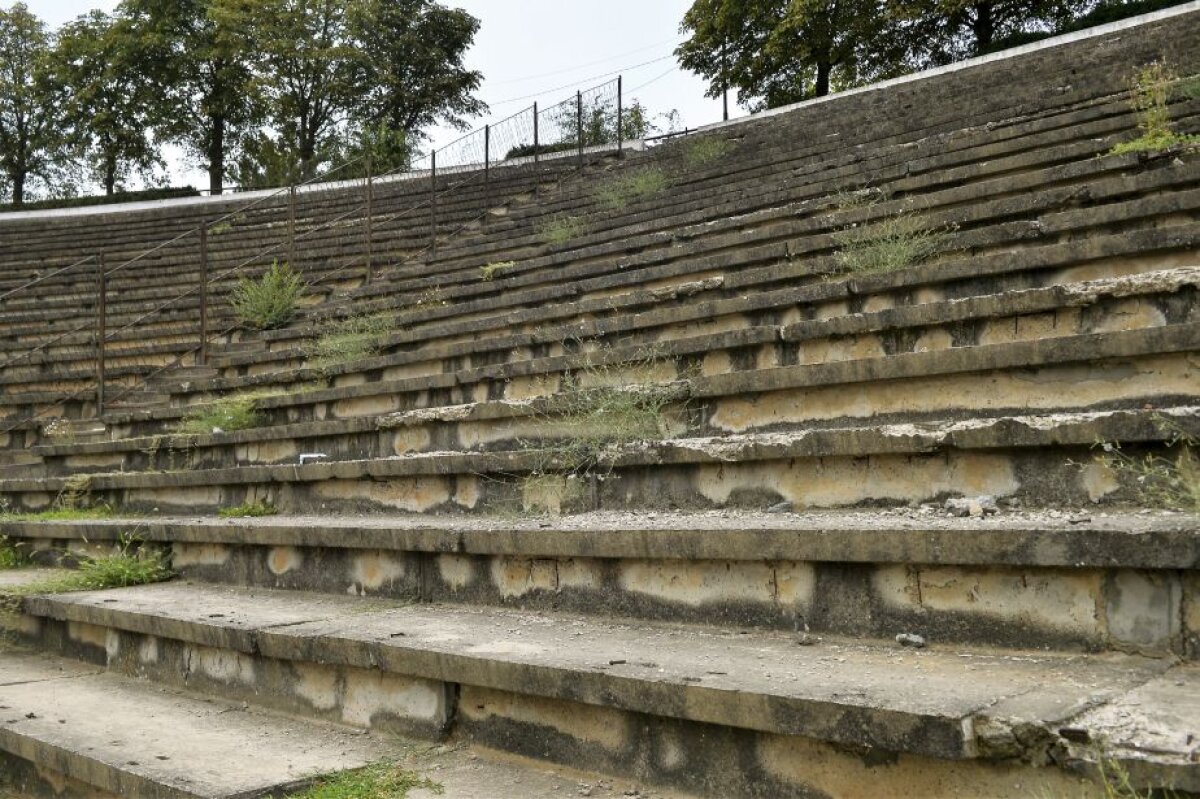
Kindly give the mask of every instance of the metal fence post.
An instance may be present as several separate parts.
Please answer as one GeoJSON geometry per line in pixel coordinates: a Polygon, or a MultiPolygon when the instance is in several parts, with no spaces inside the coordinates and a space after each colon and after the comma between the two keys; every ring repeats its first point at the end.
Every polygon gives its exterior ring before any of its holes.
{"type": "Polygon", "coordinates": [[[208,278],[209,266],[208,243],[208,222],[202,222],[200,229],[200,284],[199,289],[200,303],[199,312],[200,336],[198,360],[198,365],[203,366],[207,364],[208,346],[208,278]]]}
{"type": "Polygon", "coordinates": [[[583,116],[583,108],[582,91],[577,92],[577,116],[578,138],[578,165],[581,169],[583,165],[584,139],[583,116]]]}
{"type": "Polygon", "coordinates": [[[365,222],[366,232],[366,268],[365,283],[369,285],[373,282],[373,177],[373,167],[370,157],[366,161],[367,171],[366,216],[365,222]]]}
{"type": "Polygon", "coordinates": [[[289,264],[294,270],[296,267],[296,187],[293,183],[289,188],[289,264]]]}
{"type": "Polygon", "coordinates": [[[431,154],[430,225],[430,249],[436,251],[437,233],[437,166],[436,149],[431,154]]]}
{"type": "Polygon", "coordinates": [[[533,133],[534,155],[534,162],[536,166],[540,161],[540,147],[539,124],[539,109],[538,104],[536,101],[533,106],[533,133]]]}
{"type": "Polygon", "coordinates": [[[106,284],[106,265],[105,256],[102,251],[98,257],[97,280],[98,295],[97,308],[96,359],[97,386],[96,395],[96,419],[102,419],[104,415],[105,397],[105,354],[107,333],[106,284]]]}
{"type": "Polygon", "coordinates": [[[490,179],[490,145],[491,141],[490,132],[490,125],[485,125],[484,132],[484,149],[485,153],[484,174],[484,210],[483,223],[485,227],[490,215],[489,211],[491,202],[490,179]]]}
{"type": "Polygon", "coordinates": [[[622,157],[623,153],[623,141],[624,137],[623,132],[624,108],[623,103],[623,76],[618,76],[617,97],[617,117],[616,130],[618,149],[618,158],[622,157]]]}

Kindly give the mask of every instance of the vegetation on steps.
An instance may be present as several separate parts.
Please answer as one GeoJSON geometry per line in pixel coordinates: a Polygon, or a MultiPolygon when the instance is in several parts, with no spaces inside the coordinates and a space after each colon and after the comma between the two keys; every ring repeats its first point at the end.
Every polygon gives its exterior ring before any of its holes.
{"type": "Polygon", "coordinates": [[[436,795],[444,794],[443,786],[417,774],[387,763],[380,763],[361,769],[344,772],[321,779],[301,792],[290,794],[290,799],[405,799],[414,788],[426,790],[436,795]]]}
{"type": "Polygon", "coordinates": [[[620,208],[635,200],[657,196],[666,191],[670,183],[666,173],[659,167],[643,167],[621,173],[602,183],[595,193],[596,200],[604,207],[611,210],[620,208]]]}
{"type": "Polygon", "coordinates": [[[242,323],[255,328],[265,330],[283,327],[294,318],[305,287],[302,277],[288,264],[276,261],[262,276],[256,279],[241,277],[232,294],[231,302],[237,317],[242,323]]]}
{"type": "Polygon", "coordinates": [[[250,518],[271,516],[277,514],[277,510],[272,503],[265,501],[255,501],[232,507],[222,508],[218,511],[218,516],[222,518],[250,518]]]}
{"type": "Polygon", "coordinates": [[[0,522],[55,522],[93,520],[111,518],[116,514],[109,505],[98,505],[94,507],[55,507],[45,511],[26,513],[18,513],[0,512],[0,522]]]}
{"type": "Polygon", "coordinates": [[[339,365],[372,357],[381,353],[385,338],[394,328],[394,319],[387,314],[371,314],[328,321],[322,328],[317,338],[305,346],[304,351],[310,366],[325,373],[339,365]]]}
{"type": "Polygon", "coordinates": [[[1136,73],[1132,81],[1130,101],[1138,120],[1139,136],[1131,141],[1119,143],[1111,149],[1111,154],[1119,154],[1133,152],[1157,152],[1179,146],[1200,146],[1200,136],[1179,134],[1171,122],[1169,105],[1172,95],[1178,92],[1186,96],[1200,95],[1195,76],[1183,82],[1163,63],[1156,61],[1136,73]]]}
{"type": "Polygon", "coordinates": [[[587,230],[587,225],[582,217],[563,214],[556,214],[541,223],[538,229],[539,238],[546,244],[552,246],[560,246],[583,234],[587,230]]]}
{"type": "Polygon", "coordinates": [[[0,534],[0,570],[7,570],[20,569],[30,564],[28,553],[22,543],[14,543],[6,536],[0,534]]]}
{"type": "Polygon", "coordinates": [[[259,401],[270,397],[279,396],[285,393],[285,389],[271,388],[233,394],[194,407],[176,424],[175,432],[193,435],[202,435],[251,429],[261,426],[265,422],[258,408],[259,401]]]}
{"type": "MultiPolygon", "coordinates": [[[[935,228],[921,215],[909,209],[902,209],[874,221],[847,225],[833,235],[839,247],[835,257],[840,268],[846,272],[858,274],[875,274],[892,272],[918,265],[943,248],[947,230],[935,228]]],[[[841,212],[875,208],[887,199],[877,189],[841,196],[837,208],[841,212]]]]}
{"type": "Polygon", "coordinates": [[[489,282],[495,279],[495,277],[517,266],[515,262],[510,260],[490,264],[480,267],[481,280],[484,282],[489,282]]]}
{"type": "Polygon", "coordinates": [[[1160,418],[1156,421],[1166,438],[1167,448],[1165,453],[1154,452],[1139,454],[1130,454],[1119,443],[1105,442],[1099,445],[1103,452],[1098,458],[1101,464],[1133,486],[1137,503],[1143,507],[1200,513],[1200,458],[1196,454],[1198,442],[1171,420],[1160,418]]]}

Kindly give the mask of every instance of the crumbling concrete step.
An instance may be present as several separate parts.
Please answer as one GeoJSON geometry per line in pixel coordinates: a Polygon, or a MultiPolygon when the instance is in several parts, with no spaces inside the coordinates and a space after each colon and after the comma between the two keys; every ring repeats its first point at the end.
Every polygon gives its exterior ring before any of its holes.
{"type": "Polygon", "coordinates": [[[367,765],[392,755],[397,750],[382,742],[344,730],[248,709],[243,704],[198,697],[59,660],[0,652],[0,712],[5,722],[0,728],[0,752],[78,785],[87,786],[109,796],[182,798],[252,797],[299,786],[319,775],[367,765]]]}
{"type": "MultiPolygon", "coordinates": [[[[598,718],[622,719],[630,712],[652,720],[811,740],[944,760],[1026,758],[1041,762],[1076,739],[1103,743],[1115,729],[1099,708],[1134,706],[1134,690],[1156,704],[1139,712],[1172,711],[1178,737],[1147,750],[1131,742],[1129,752],[1144,761],[1155,785],[1173,784],[1184,791],[1200,787],[1196,717],[1178,716],[1195,702],[1196,668],[1131,656],[1015,655],[953,649],[907,650],[896,644],[835,640],[799,647],[793,635],[626,623],[570,615],[445,606],[413,607],[352,598],[177,584],[26,600],[29,614],[118,634],[106,647],[86,643],[96,635],[75,637],[73,645],[115,668],[140,668],[158,680],[194,679],[237,696],[252,691],[271,696],[282,706],[313,708],[319,669],[346,676],[351,689],[361,674],[378,672],[408,683],[408,702],[390,701],[391,712],[425,723],[440,717],[481,742],[536,748],[538,739],[518,741],[503,732],[524,726],[578,738],[598,718]],[[173,665],[184,652],[221,651],[225,662],[245,662],[246,668],[185,675],[136,654],[152,649],[173,665]],[[286,673],[285,664],[307,669],[308,682],[289,688],[267,675],[286,673]],[[435,693],[442,684],[446,706],[416,702],[420,687],[435,693]],[[546,701],[577,718],[547,716],[546,701]]],[[[340,711],[367,724],[364,708],[343,707],[340,711]]]]}
{"type": "Polygon", "coordinates": [[[476,517],[381,516],[350,519],[288,516],[233,520],[158,517],[73,523],[12,522],[0,524],[0,533],[25,546],[38,563],[57,563],[66,555],[114,545],[130,529],[146,544],[169,548],[174,568],[185,580],[415,601],[495,605],[723,626],[886,638],[903,629],[939,643],[1077,652],[1130,651],[1200,659],[1200,625],[1188,622],[1190,610],[1200,598],[1200,529],[1196,515],[1168,512],[1125,514],[1090,509],[1029,511],[984,497],[970,501],[902,510],[835,512],[586,513],[572,516],[476,517]],[[959,517],[976,507],[981,517],[959,517]]]}

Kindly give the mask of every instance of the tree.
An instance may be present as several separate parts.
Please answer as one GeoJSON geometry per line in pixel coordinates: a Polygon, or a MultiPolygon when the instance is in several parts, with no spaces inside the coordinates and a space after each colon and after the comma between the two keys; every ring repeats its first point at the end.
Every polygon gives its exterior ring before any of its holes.
{"type": "Polygon", "coordinates": [[[161,138],[179,142],[207,167],[211,193],[222,193],[228,165],[244,137],[255,129],[261,118],[261,103],[252,68],[253,53],[243,31],[233,24],[238,6],[245,6],[257,0],[122,0],[118,13],[127,24],[120,29],[129,37],[125,44],[134,52],[157,99],[151,116],[161,138]]]}
{"type": "Polygon", "coordinates": [[[68,143],[82,154],[92,178],[103,186],[106,195],[112,195],[120,182],[134,172],[147,174],[162,161],[148,133],[150,108],[152,99],[129,49],[122,44],[130,40],[116,28],[113,18],[99,11],[93,11],[64,26],[60,31],[49,64],[57,94],[58,120],[68,143]]]}
{"type": "Polygon", "coordinates": [[[0,169],[4,173],[14,206],[24,203],[29,177],[38,176],[49,181],[61,143],[54,114],[53,88],[47,66],[51,40],[43,22],[30,12],[24,3],[16,3],[7,10],[0,8],[0,94],[0,169]]]}
{"type": "Polygon", "coordinates": [[[1021,34],[1048,33],[1063,27],[1095,5],[1094,0],[932,0],[894,0],[893,13],[919,26],[925,46],[923,54],[925,64],[938,65],[990,52],[995,43],[1021,34]]]}
{"type": "Polygon", "coordinates": [[[464,11],[447,8],[429,0],[358,0],[350,5],[347,18],[348,34],[354,46],[348,77],[350,91],[355,100],[349,117],[369,129],[382,124],[389,130],[406,132],[410,139],[420,137],[420,131],[439,122],[463,129],[468,118],[484,113],[488,107],[474,96],[482,81],[482,74],[466,68],[463,60],[479,28],[479,20],[464,11]]]}

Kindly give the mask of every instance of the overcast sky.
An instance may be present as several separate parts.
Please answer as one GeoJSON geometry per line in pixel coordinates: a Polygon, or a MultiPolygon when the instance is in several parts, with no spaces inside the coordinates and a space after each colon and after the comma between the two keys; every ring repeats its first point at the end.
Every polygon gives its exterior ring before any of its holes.
{"type": "MultiPolygon", "coordinates": [[[[720,103],[704,97],[705,83],[690,73],[680,70],[670,54],[681,39],[677,28],[691,0],[441,0],[445,5],[463,8],[481,20],[481,28],[467,60],[468,66],[481,71],[485,79],[479,96],[492,107],[490,119],[504,118],[537,100],[547,104],[623,71],[627,95],[640,100],[654,113],[677,109],[685,126],[694,127],[721,119],[720,103]]],[[[117,0],[26,0],[31,10],[53,27],[95,8],[112,11],[117,0]]],[[[207,184],[202,175],[195,172],[174,175],[174,183],[207,184]]],[[[438,132],[435,141],[455,135],[438,132]]],[[[477,120],[480,126],[489,119],[477,120]]]]}

